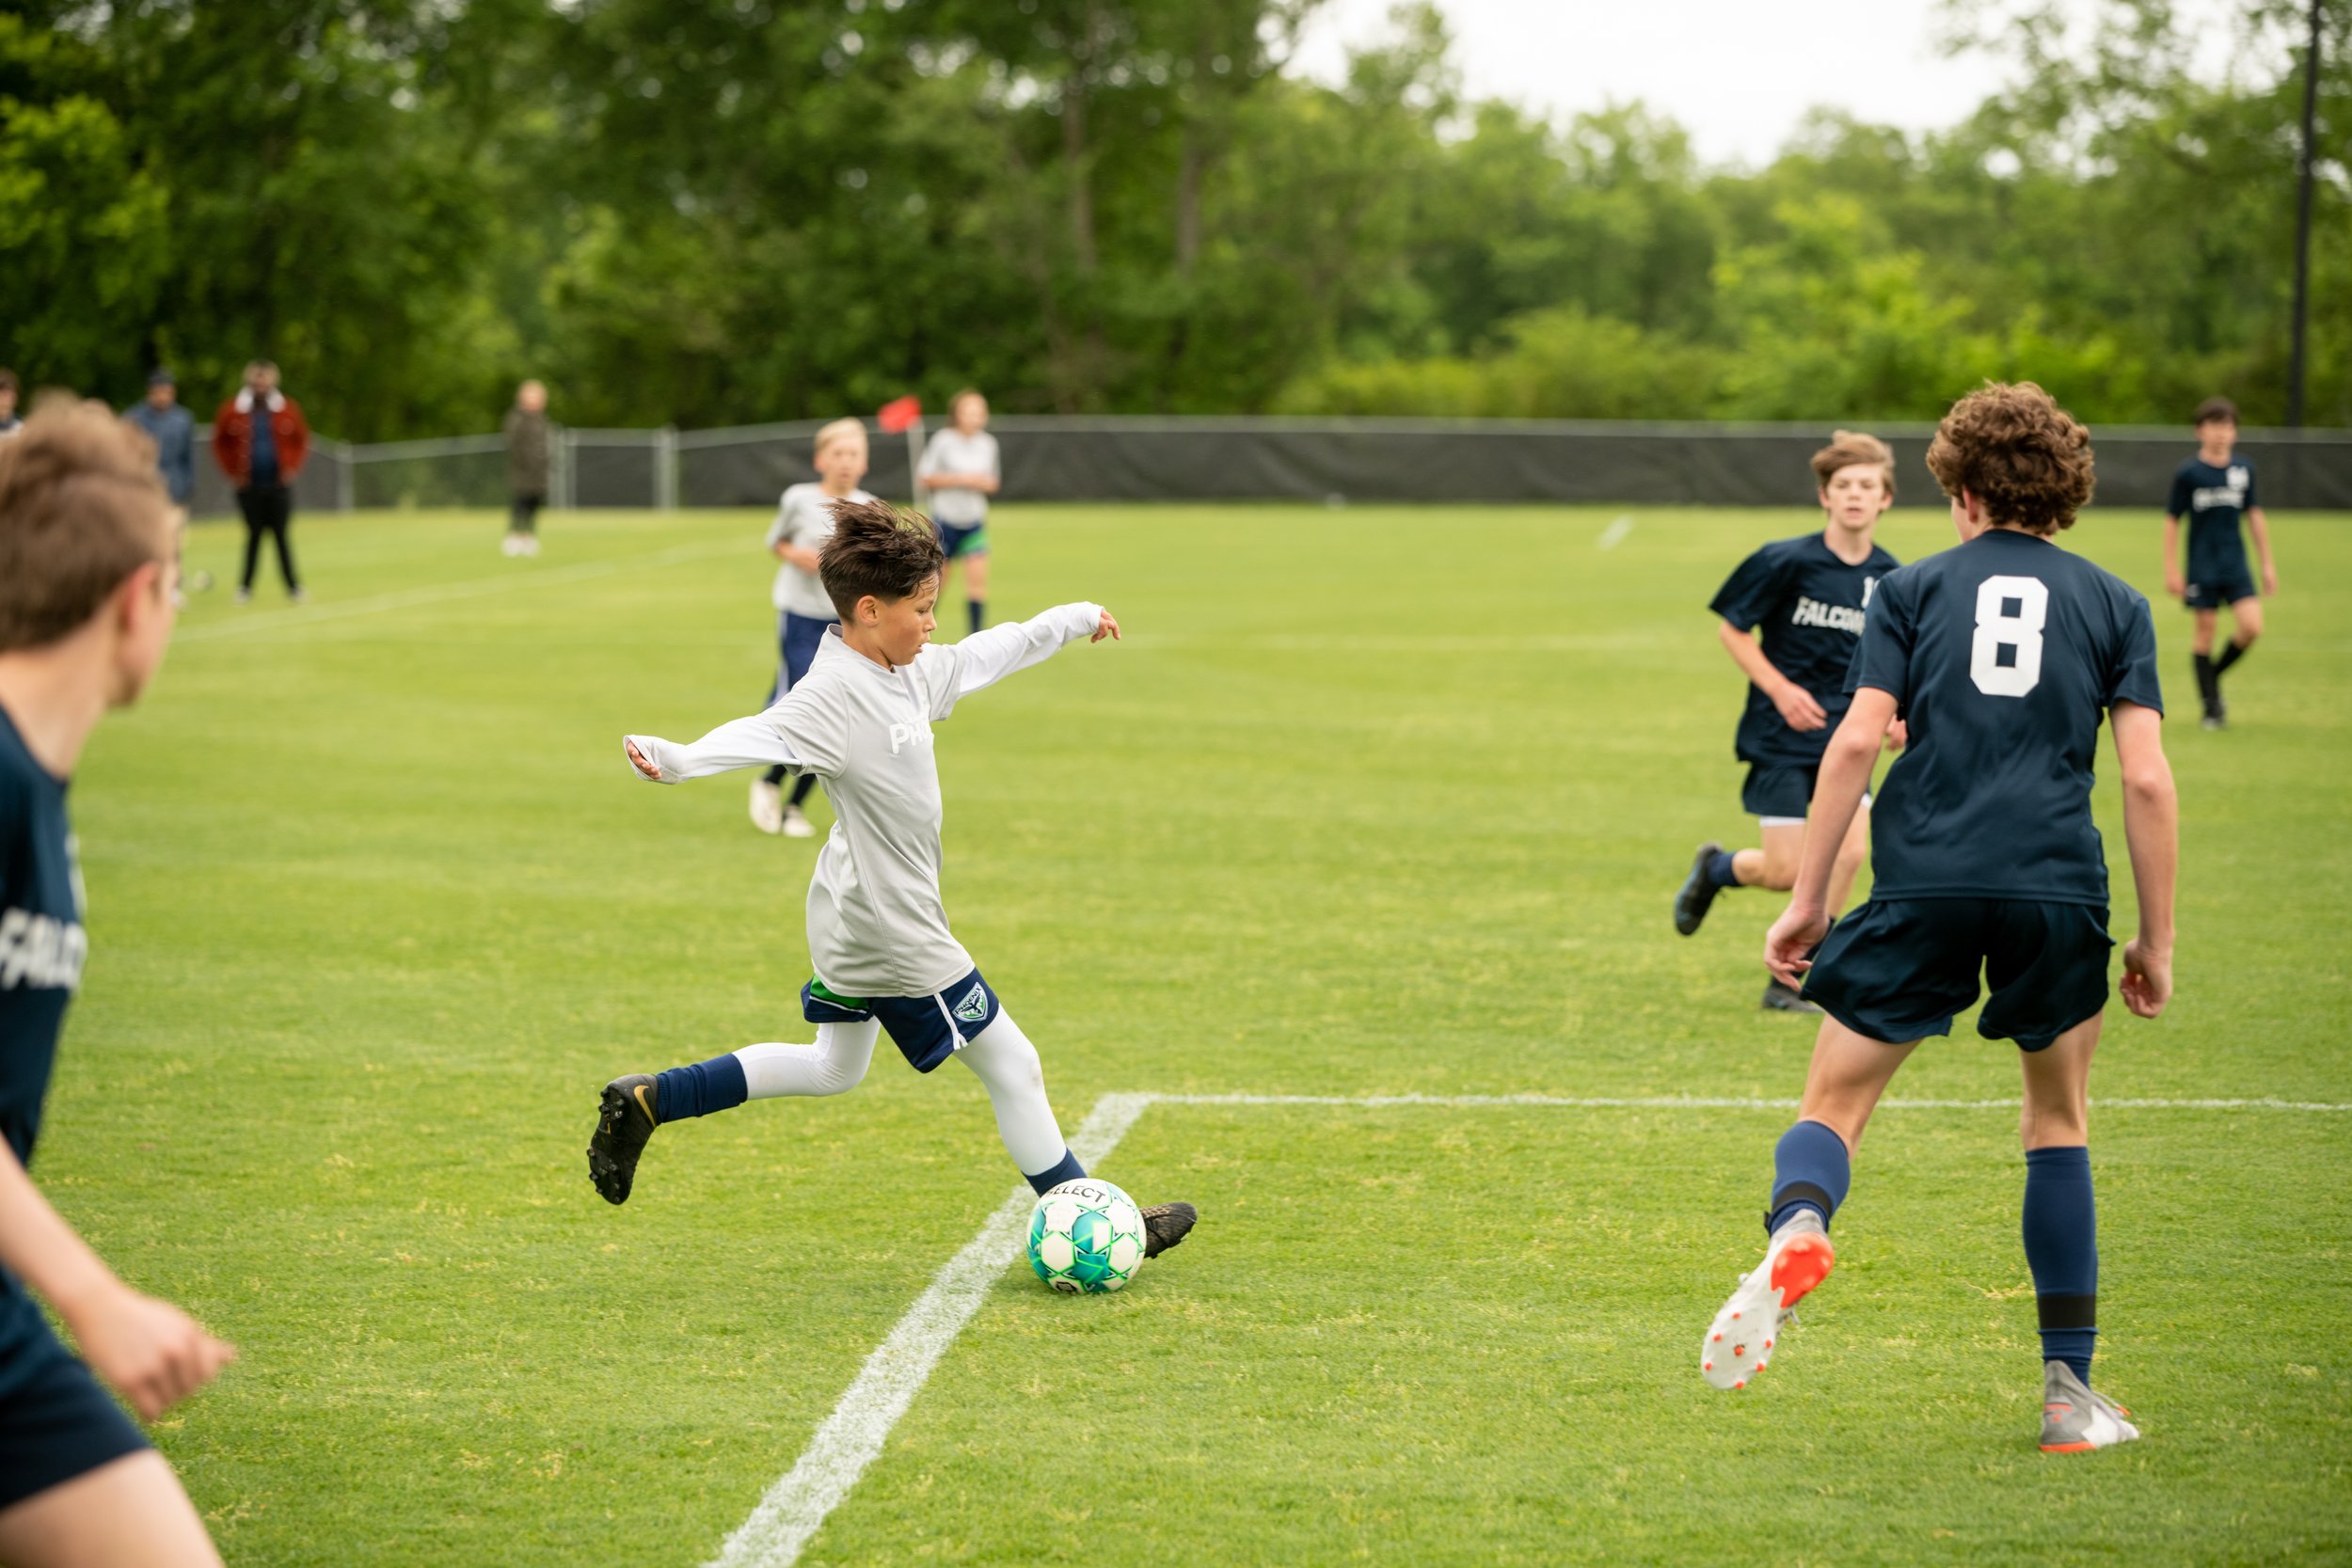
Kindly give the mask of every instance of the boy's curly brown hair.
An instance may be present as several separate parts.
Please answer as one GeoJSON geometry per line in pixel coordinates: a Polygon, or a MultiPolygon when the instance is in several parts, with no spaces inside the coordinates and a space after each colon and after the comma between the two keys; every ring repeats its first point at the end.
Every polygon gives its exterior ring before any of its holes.
{"type": "Polygon", "coordinates": [[[2089,432],[2036,383],[1988,383],[1959,400],[1941,421],[1926,460],[1946,495],[1957,499],[1964,490],[1981,500],[1991,520],[2046,535],[2074,525],[2077,511],[2090,499],[2094,487],[2094,463],[2089,432]]]}

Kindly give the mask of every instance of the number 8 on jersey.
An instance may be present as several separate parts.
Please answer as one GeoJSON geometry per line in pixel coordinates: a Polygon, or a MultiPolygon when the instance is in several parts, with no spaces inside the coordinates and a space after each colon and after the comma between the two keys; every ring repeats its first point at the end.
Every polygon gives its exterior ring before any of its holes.
{"type": "Polygon", "coordinates": [[[1986,578],[1979,587],[1970,671],[1972,682],[1980,692],[1993,697],[2024,697],[2040,683],[2049,592],[2044,582],[2033,577],[2000,575],[1986,578]],[[2012,650],[2006,660],[2001,657],[2003,648],[2012,650]]]}

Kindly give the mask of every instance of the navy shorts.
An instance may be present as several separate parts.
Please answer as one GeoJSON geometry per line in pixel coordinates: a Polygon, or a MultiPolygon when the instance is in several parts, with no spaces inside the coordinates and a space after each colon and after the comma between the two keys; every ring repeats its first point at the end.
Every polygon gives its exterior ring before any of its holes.
{"type": "Polygon", "coordinates": [[[1742,805],[1747,814],[1760,817],[1803,820],[1807,816],[1819,772],[1819,766],[1788,766],[1752,764],[1742,792],[1742,805]]]}
{"type": "Polygon", "coordinates": [[[844,998],[815,979],[803,988],[803,1017],[813,1022],[847,1022],[877,1019],[916,1071],[930,1073],[993,1023],[1001,1011],[1001,1002],[976,969],[937,993],[914,997],[844,998]]]}
{"type": "Polygon", "coordinates": [[[834,620],[820,620],[788,611],[780,611],[778,630],[779,649],[779,673],[769,701],[771,705],[805,677],[821,644],[826,630],[840,624],[834,620]]]}
{"type": "Polygon", "coordinates": [[[2011,1039],[2027,1052],[2043,1050],[2059,1035],[2103,1011],[2108,996],[2107,970],[2111,946],[2105,909],[2078,904],[1967,897],[1870,901],[1834,925],[1804,978],[1803,995],[1851,1029],[1883,1043],[1906,1043],[1925,1037],[1949,1035],[1953,1017],[1975,1003],[1979,993],[1979,971],[1989,996],[1976,1026],[1985,1039],[2011,1039]]]}
{"type": "Polygon", "coordinates": [[[964,556],[989,553],[989,545],[985,521],[967,527],[960,527],[952,524],[935,523],[945,558],[950,562],[964,556]]]}
{"type": "Polygon", "coordinates": [[[2213,571],[2200,573],[2197,578],[2186,583],[2184,598],[2185,606],[2193,610],[2211,610],[2258,595],[2249,566],[2241,560],[2234,564],[2213,571]]]}
{"type": "Polygon", "coordinates": [[[0,1314],[31,1313],[35,1321],[7,1335],[11,1347],[0,1364],[0,1511],[151,1446],[138,1428],[99,1384],[87,1366],[60,1345],[26,1297],[0,1291],[0,1314]]]}

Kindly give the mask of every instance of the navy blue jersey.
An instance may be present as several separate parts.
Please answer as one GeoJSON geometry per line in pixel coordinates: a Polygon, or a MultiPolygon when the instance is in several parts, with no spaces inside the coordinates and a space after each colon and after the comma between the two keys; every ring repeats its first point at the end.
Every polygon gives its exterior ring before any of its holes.
{"type": "MultiPolygon", "coordinates": [[[[81,973],[86,950],[78,874],[73,861],[66,808],[66,786],[34,761],[6,710],[0,710],[0,1133],[18,1161],[29,1166],[64,1014],[81,973]]],[[[12,1277],[0,1269],[0,1386],[6,1386],[17,1351],[46,1331],[37,1311],[12,1277]]]]}
{"type": "Polygon", "coordinates": [[[2214,582],[2247,574],[2247,556],[2240,530],[2240,515],[2258,504],[2252,465],[2235,456],[2226,465],[2217,466],[2193,456],[2176,472],[2167,508],[2169,515],[2187,518],[2188,533],[2185,577],[2190,582],[2214,582]]]}
{"type": "Polygon", "coordinates": [[[2107,572],[2042,538],[1996,528],[1962,546],[1899,569],[1879,582],[1851,682],[1892,693],[1909,728],[1909,746],[1892,766],[1872,808],[1873,900],[1962,895],[2107,906],[2108,877],[2090,802],[2099,732],[2106,710],[2123,701],[2162,711],[2153,625],[2146,598],[2107,572]]]}
{"type": "Polygon", "coordinates": [[[1761,652],[1779,672],[1809,692],[1827,713],[1829,722],[1819,731],[1800,732],[1788,727],[1769,697],[1752,683],[1737,734],[1736,752],[1740,761],[1770,766],[1817,765],[1850,701],[1846,680],[1875,584],[1899,564],[1890,553],[1875,546],[1864,562],[1850,565],[1832,551],[1820,532],[1765,545],[1741,562],[1713,598],[1708,608],[1743,634],[1762,626],[1761,652]]]}

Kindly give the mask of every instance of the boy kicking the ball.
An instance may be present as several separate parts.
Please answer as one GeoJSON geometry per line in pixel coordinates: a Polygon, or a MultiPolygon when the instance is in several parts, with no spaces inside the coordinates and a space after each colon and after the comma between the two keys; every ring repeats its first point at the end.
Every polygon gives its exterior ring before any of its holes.
{"type": "MultiPolygon", "coordinates": [[[[949,929],[940,889],[942,802],[931,732],[965,698],[1080,640],[1118,639],[1118,621],[1094,603],[1066,604],[1025,623],[1001,625],[947,646],[930,645],[944,556],[930,522],[876,502],[835,502],[834,531],[819,551],[819,573],[840,622],[826,631],[806,673],[763,713],[723,725],[689,746],[640,735],[625,738],[628,761],[644,779],[672,784],[729,769],[775,764],[823,779],[837,819],[817,861],[805,905],[813,978],[801,990],[804,1019],[817,1025],[814,1044],[755,1043],[691,1066],[623,1076],[606,1085],[588,1156],[592,1182],[610,1203],[626,1202],[644,1144],[658,1126],[771,1097],[842,1094],[862,1081],[880,1031],[886,1030],[916,1071],[929,1073],[952,1057],[977,1073],[990,1096],[1007,1153],[1039,1194],[1088,1174],[1068,1148],[1045,1092],[1039,1055],[949,929]]],[[[1178,1244],[1198,1218],[1191,1204],[1144,1208],[1147,1258],[1178,1244]]]]}
{"type": "MultiPolygon", "coordinates": [[[[1719,893],[1741,885],[1785,892],[1793,885],[1824,747],[1847,707],[1845,678],[1874,587],[1899,562],[1874,541],[1874,530],[1895,497],[1893,452],[1873,436],[1841,430],[1810,460],[1826,522],[1821,531],[1765,545],[1739,566],[1711,601],[1721,643],[1751,682],[1736,737],[1737,757],[1750,766],[1741,802],[1759,821],[1759,847],[1729,851],[1711,840],[1700,847],[1674,906],[1675,927],[1685,937],[1696,932],[1719,893]]],[[[1840,832],[1828,907],[1841,909],[1867,848],[1867,813],[1840,832]]],[[[1815,1012],[1791,987],[1769,977],[1760,1005],[1768,1010],[1815,1012]]],[[[1890,744],[1901,745],[1899,725],[1889,733],[1890,744]]]]}
{"type": "Polygon", "coordinates": [[[2016,1041],[2023,1073],[2024,1245],[2039,1305],[2044,1451],[2084,1452],[2138,1437],[2126,1412],[2089,1388],[2096,1325],[2097,1257],[2088,1131],[2088,1077],[2106,1003],[2108,878],[2090,800],[2100,727],[2112,724],[2139,917],[2119,989],[2130,1012],[2153,1019],[2170,996],[2177,809],[2162,740],[2154,636],[2147,600],[2119,579],[2054,544],[2093,489],[2090,435],[2037,385],[1988,385],[1958,402],[1942,422],[1927,461],[1948,497],[1961,545],[1888,575],[1873,596],[1854,669],[1852,704],[1826,753],[1792,902],[1767,936],[1767,965],[1825,1010],[1796,1122],[1777,1143],[1764,1259],[1714,1318],[1701,1345],[1701,1372],[1717,1388],[1739,1388],[1767,1363],[1791,1307],[1828,1275],[1835,1259],[1828,1227],[1848,1194],[1854,1150],[1887,1083],[1922,1038],[1943,1035],[1987,986],[1979,1035],[2016,1041]],[[1832,929],[1827,898],[1838,841],[1857,809],[1885,726],[1899,716],[1909,721],[1909,750],[1892,767],[1878,803],[1871,899],[1832,929]]]}

